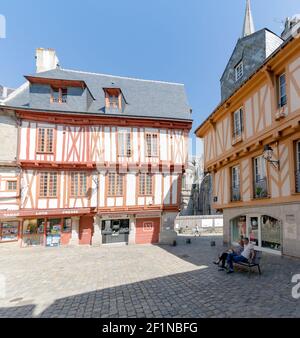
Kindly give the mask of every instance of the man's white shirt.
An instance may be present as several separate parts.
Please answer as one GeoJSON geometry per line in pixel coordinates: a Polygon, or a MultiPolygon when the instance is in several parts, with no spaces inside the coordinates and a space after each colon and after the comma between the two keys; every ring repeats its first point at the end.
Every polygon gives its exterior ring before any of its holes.
{"type": "Polygon", "coordinates": [[[248,260],[250,258],[251,250],[255,249],[254,248],[253,244],[249,242],[248,245],[245,245],[244,248],[243,252],[240,254],[248,260]]]}

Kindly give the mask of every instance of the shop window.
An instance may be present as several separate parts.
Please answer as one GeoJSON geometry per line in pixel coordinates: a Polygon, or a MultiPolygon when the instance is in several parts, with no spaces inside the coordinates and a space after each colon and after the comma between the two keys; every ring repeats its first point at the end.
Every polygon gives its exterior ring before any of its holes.
{"type": "Polygon", "coordinates": [[[37,152],[42,153],[53,153],[53,145],[54,133],[54,129],[52,128],[38,128],[38,133],[37,148],[37,152]]]}
{"type": "Polygon", "coordinates": [[[19,222],[17,221],[9,221],[5,222],[0,222],[0,242],[13,241],[17,241],[18,239],[19,222]]]}
{"type": "Polygon", "coordinates": [[[15,180],[11,181],[7,181],[7,190],[11,192],[16,192],[17,190],[17,181],[15,180]]]}
{"type": "Polygon", "coordinates": [[[158,155],[158,135],[154,133],[146,133],[146,156],[149,157],[157,157],[158,155]]]}
{"type": "Polygon", "coordinates": [[[28,246],[32,246],[43,245],[44,241],[45,221],[44,219],[32,219],[28,220],[24,220],[23,223],[23,228],[22,241],[24,245],[28,246]]]}
{"type": "Polygon", "coordinates": [[[49,198],[53,198],[57,197],[57,173],[55,172],[41,172],[39,175],[40,184],[39,185],[39,196],[42,197],[49,198]]]}
{"type": "Polygon", "coordinates": [[[49,219],[47,223],[46,240],[46,246],[55,247],[53,246],[58,246],[60,245],[61,235],[61,219],[49,219]]]}
{"type": "Polygon", "coordinates": [[[278,220],[269,216],[262,216],[261,219],[261,246],[264,248],[280,251],[281,249],[281,222],[278,220]]]}
{"type": "Polygon", "coordinates": [[[247,232],[246,223],[246,216],[241,216],[236,218],[231,221],[231,222],[232,242],[237,243],[240,241],[241,237],[246,237],[246,230],[247,232]]]}
{"type": "Polygon", "coordinates": [[[152,195],[152,174],[146,173],[140,173],[139,176],[139,195],[152,195]]]}

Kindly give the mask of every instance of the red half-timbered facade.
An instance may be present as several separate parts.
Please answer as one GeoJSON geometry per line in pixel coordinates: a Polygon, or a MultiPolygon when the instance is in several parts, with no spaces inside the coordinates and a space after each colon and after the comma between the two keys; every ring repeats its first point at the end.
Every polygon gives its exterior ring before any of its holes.
{"type": "Polygon", "coordinates": [[[18,124],[17,164],[21,171],[16,180],[16,189],[19,193],[16,197],[14,210],[0,211],[0,218],[13,218],[19,220],[18,239],[22,246],[41,245],[53,246],[70,244],[145,243],[170,242],[174,240],[174,220],[179,210],[182,175],[186,167],[189,132],[192,124],[183,86],[178,84],[114,77],[98,74],[84,73],[56,69],[28,77],[26,99],[22,90],[6,103],[6,109],[14,111],[18,124]],[[30,97],[27,105],[16,105],[15,102],[25,101],[30,97]],[[74,79],[69,82],[70,74],[74,79]]]}

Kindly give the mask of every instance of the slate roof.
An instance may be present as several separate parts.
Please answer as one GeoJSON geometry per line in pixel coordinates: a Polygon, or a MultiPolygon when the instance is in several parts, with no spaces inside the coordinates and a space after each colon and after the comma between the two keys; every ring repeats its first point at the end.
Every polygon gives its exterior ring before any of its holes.
{"type": "MultiPolygon", "coordinates": [[[[109,75],[76,71],[57,68],[49,71],[34,74],[29,76],[52,79],[77,80],[84,81],[95,99],[89,109],[83,113],[102,114],[106,114],[98,108],[105,106],[105,100],[103,88],[117,87],[121,89],[127,104],[124,110],[120,115],[130,116],[187,120],[191,120],[190,107],[188,103],[184,85],[181,84],[158,81],[145,80],[109,75]]],[[[28,82],[15,92],[15,93],[2,103],[8,106],[17,108],[20,107],[30,109],[29,86],[28,82]]]]}

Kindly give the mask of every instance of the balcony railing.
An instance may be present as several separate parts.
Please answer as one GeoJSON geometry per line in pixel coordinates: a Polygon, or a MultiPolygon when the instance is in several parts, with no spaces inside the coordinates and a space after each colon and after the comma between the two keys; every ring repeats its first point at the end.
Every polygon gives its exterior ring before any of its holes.
{"type": "Polygon", "coordinates": [[[300,170],[296,171],[295,175],[296,181],[296,192],[299,193],[300,193],[300,170]]]}
{"type": "Polygon", "coordinates": [[[255,182],[254,183],[254,198],[264,198],[268,197],[267,179],[265,178],[259,180],[255,182]]]}
{"type": "Polygon", "coordinates": [[[232,202],[240,201],[241,199],[240,186],[235,186],[237,187],[232,187],[231,190],[231,198],[232,202]]]}

